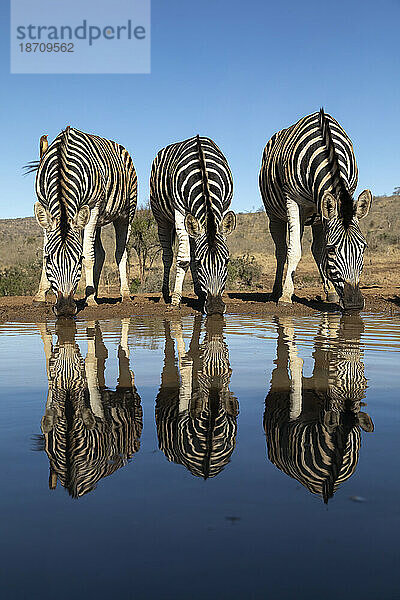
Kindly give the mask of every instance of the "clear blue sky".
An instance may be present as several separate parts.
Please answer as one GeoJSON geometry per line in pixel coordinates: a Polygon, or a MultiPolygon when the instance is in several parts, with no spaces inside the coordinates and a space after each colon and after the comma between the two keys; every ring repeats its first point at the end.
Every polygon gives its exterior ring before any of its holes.
{"type": "Polygon", "coordinates": [[[391,193],[395,186],[400,186],[399,61],[400,0],[354,0],[333,2],[288,0],[280,3],[266,0],[152,0],[152,74],[145,75],[9,75],[9,17],[7,1],[1,0],[1,88],[0,101],[1,135],[1,218],[31,215],[34,201],[33,176],[21,177],[21,165],[38,157],[38,139],[46,132],[52,140],[67,124],[118,141],[130,151],[139,176],[139,203],[147,201],[150,166],[157,151],[165,145],[199,133],[213,138],[229,159],[235,182],[234,210],[243,212],[262,205],[258,189],[258,174],[263,146],[274,132],[319,109],[321,105],[339,121],[353,140],[359,167],[359,190],[369,186],[375,195],[391,193]]]}

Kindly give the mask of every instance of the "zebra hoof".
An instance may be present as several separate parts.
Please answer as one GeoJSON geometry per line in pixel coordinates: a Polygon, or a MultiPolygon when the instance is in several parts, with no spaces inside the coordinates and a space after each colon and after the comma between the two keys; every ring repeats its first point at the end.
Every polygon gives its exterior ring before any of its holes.
{"type": "Polygon", "coordinates": [[[278,300],[278,305],[292,305],[292,301],[291,297],[287,296],[281,296],[278,300]]]}
{"type": "Polygon", "coordinates": [[[331,292],[327,293],[326,301],[329,303],[334,303],[338,304],[339,302],[339,297],[337,293],[335,292],[331,292]]]}
{"type": "Polygon", "coordinates": [[[130,294],[128,295],[122,295],[122,302],[131,302],[131,298],[130,294]]]}
{"type": "Polygon", "coordinates": [[[87,307],[88,306],[98,306],[98,304],[94,297],[88,297],[86,300],[87,307]]]}
{"type": "Polygon", "coordinates": [[[172,303],[167,305],[167,310],[170,311],[175,311],[180,309],[180,304],[174,304],[172,303]]]}
{"type": "Polygon", "coordinates": [[[181,300],[181,295],[176,293],[172,293],[171,300],[171,306],[177,308],[181,307],[180,306],[181,300]]]}

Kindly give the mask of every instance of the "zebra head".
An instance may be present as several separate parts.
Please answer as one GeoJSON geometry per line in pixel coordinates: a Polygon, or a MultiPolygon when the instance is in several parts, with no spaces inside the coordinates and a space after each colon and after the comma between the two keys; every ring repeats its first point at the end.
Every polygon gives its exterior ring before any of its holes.
{"type": "Polygon", "coordinates": [[[229,261],[229,252],[226,242],[226,236],[231,234],[236,226],[236,217],[233,211],[227,211],[217,228],[214,219],[208,218],[207,226],[203,227],[197,218],[190,213],[185,216],[185,228],[188,234],[194,241],[196,266],[198,283],[205,297],[205,309],[207,314],[223,314],[226,308],[222,299],[227,277],[227,265],[229,261]]]}
{"type": "Polygon", "coordinates": [[[322,251],[322,269],[328,280],[332,282],[339,296],[341,307],[345,310],[361,310],[364,306],[364,300],[359,288],[359,281],[363,266],[363,256],[367,243],[359,225],[359,220],[365,217],[370,209],[372,198],[371,190],[364,190],[359,196],[358,200],[354,204],[349,192],[347,198],[338,198],[326,190],[322,199],[321,212],[325,235],[325,242],[322,251]]]}
{"type": "Polygon", "coordinates": [[[57,298],[56,303],[53,309],[57,317],[71,317],[77,312],[74,296],[81,274],[83,255],[83,248],[82,233],[90,218],[90,208],[86,205],[82,206],[73,217],[68,216],[65,210],[58,216],[53,216],[40,202],[36,202],[34,210],[37,221],[44,230],[45,234],[44,255],[46,275],[57,298]]]}

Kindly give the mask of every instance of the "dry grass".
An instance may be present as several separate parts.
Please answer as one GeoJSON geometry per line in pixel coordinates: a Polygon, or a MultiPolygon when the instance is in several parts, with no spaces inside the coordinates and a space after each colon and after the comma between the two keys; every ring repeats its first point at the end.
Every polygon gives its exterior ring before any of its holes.
{"type": "MultiPolygon", "coordinates": [[[[366,236],[369,247],[366,252],[363,283],[369,286],[388,286],[399,285],[400,245],[400,196],[375,197],[370,214],[360,224],[366,236]]],[[[246,255],[253,257],[261,268],[261,275],[257,286],[267,290],[272,288],[275,264],[273,243],[268,230],[268,220],[265,213],[238,213],[237,218],[237,229],[228,239],[228,245],[233,259],[246,255]]],[[[42,248],[42,233],[34,218],[28,217],[21,219],[0,220],[0,271],[19,265],[28,265],[41,258],[42,248]]],[[[118,290],[118,275],[114,260],[114,231],[111,224],[103,229],[102,238],[106,253],[106,261],[100,285],[101,291],[109,294],[118,290]]],[[[303,256],[296,274],[296,289],[313,288],[319,286],[319,276],[310,252],[311,236],[311,228],[306,228],[303,243],[303,256]]],[[[158,291],[161,281],[162,266],[160,257],[156,262],[149,276],[145,291],[158,291]]],[[[137,261],[131,267],[131,280],[139,276],[137,261]]],[[[190,289],[191,283],[189,275],[185,284],[185,289],[190,289]]],[[[85,282],[81,280],[80,290],[85,282]]]]}

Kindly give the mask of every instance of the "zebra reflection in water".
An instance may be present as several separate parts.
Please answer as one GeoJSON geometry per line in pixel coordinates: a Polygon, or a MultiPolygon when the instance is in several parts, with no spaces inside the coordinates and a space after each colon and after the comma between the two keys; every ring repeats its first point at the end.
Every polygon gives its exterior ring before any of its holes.
{"type": "Polygon", "coordinates": [[[186,352],[181,320],[165,321],[165,356],[160,388],[156,401],[155,414],[159,446],[168,460],[185,466],[193,475],[206,479],[217,476],[229,461],[235,446],[237,427],[238,402],[228,388],[231,374],[228,349],[223,334],[224,320],[207,319],[204,341],[200,344],[200,338],[202,318],[197,316],[194,321],[193,332],[188,352],[186,352]],[[175,342],[178,354],[178,363],[175,354],[175,342]]]}
{"type": "Polygon", "coordinates": [[[139,396],[134,385],[134,377],[129,368],[129,358],[128,339],[129,319],[123,319],[121,341],[118,349],[119,371],[118,384],[115,391],[106,389],[104,375],[107,350],[103,342],[99,323],[91,323],[87,330],[88,352],[85,361],[81,355],[79,347],[75,340],[76,326],[73,320],[57,321],[56,326],[57,343],[52,346],[52,337],[45,324],[38,325],[44,344],[49,387],[45,412],[41,424],[44,446],[50,462],[49,488],[54,490],[58,479],[72,497],[77,498],[93,490],[100,479],[111,474],[120,468],[139,450],[142,427],[142,410],[139,396]]]}
{"type": "Polygon", "coordinates": [[[314,369],[311,377],[303,377],[303,360],[299,357],[295,340],[293,320],[289,317],[277,319],[278,330],[276,367],[272,374],[271,386],[265,402],[264,426],[269,460],[286,474],[296,479],[312,493],[322,496],[325,503],[332,497],[339,485],[351,477],[357,466],[361,442],[360,428],[367,432],[372,432],[374,427],[370,416],[359,409],[363,406],[367,383],[364,373],[363,355],[360,346],[360,338],[363,331],[363,323],[360,317],[327,314],[322,317],[322,321],[314,342],[314,369]]]}

